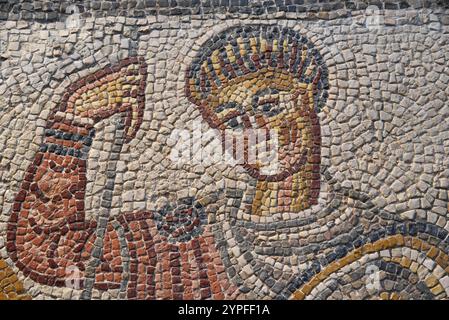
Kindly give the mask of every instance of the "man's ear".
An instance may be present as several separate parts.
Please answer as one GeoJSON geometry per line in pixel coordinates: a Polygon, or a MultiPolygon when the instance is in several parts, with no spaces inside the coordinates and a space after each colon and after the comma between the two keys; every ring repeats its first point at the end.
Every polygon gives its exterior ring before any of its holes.
{"type": "Polygon", "coordinates": [[[89,119],[96,123],[117,113],[122,113],[125,127],[126,139],[128,142],[134,137],[142,122],[145,102],[145,93],[147,70],[147,66],[143,58],[134,56],[125,59],[114,65],[109,65],[93,73],[78,80],[67,88],[62,100],[57,108],[58,113],[62,113],[83,119],[89,119]]]}

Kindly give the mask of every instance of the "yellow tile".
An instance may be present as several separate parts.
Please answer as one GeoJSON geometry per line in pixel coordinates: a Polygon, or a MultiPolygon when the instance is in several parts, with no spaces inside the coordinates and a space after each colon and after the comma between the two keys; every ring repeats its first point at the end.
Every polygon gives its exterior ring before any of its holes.
{"type": "Polygon", "coordinates": [[[432,287],[433,287],[438,284],[438,280],[434,275],[430,275],[425,281],[425,282],[429,288],[432,287]]]}
{"type": "Polygon", "coordinates": [[[432,288],[431,291],[434,295],[437,295],[444,291],[443,287],[439,284],[438,285],[432,288]]]}
{"type": "Polygon", "coordinates": [[[391,295],[390,299],[393,300],[399,300],[400,298],[399,294],[397,292],[393,292],[391,295]]]}
{"type": "Polygon", "coordinates": [[[433,259],[434,258],[438,255],[439,251],[438,249],[432,246],[430,250],[428,251],[427,256],[433,259]]]}
{"type": "Polygon", "coordinates": [[[402,264],[400,265],[406,268],[409,268],[411,263],[412,263],[411,260],[406,257],[403,257],[401,260],[400,264],[402,264]]]}
{"type": "Polygon", "coordinates": [[[380,298],[383,300],[389,300],[389,296],[388,292],[383,292],[380,294],[380,298]]]}

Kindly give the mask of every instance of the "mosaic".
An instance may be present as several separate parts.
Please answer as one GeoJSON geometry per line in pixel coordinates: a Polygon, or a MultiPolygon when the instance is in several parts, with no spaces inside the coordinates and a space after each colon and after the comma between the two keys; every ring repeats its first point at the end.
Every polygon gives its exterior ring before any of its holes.
{"type": "Polygon", "coordinates": [[[364,26],[354,27],[359,38],[347,35],[338,23],[301,22],[297,19],[235,19],[227,21],[202,19],[179,20],[117,17],[90,19],[73,29],[57,31],[56,25],[6,21],[0,39],[7,49],[0,51],[0,149],[0,299],[381,299],[386,300],[449,299],[449,243],[448,98],[449,70],[447,66],[449,43],[447,27],[426,29],[427,36],[418,33],[424,26],[409,25],[411,31],[400,29],[377,30],[377,47],[364,26]],[[52,31],[59,33],[58,44],[49,45],[52,31]],[[173,154],[189,155],[177,163],[173,154]],[[188,134],[186,140],[175,132],[188,134]],[[221,156],[211,162],[211,154],[221,156]]]}

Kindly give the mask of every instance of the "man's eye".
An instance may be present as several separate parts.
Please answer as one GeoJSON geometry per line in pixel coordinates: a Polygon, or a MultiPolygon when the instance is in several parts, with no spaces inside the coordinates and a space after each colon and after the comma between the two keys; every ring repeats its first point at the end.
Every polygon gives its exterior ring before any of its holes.
{"type": "Polygon", "coordinates": [[[273,117],[278,115],[282,112],[282,108],[278,105],[268,103],[258,107],[262,108],[261,109],[264,115],[265,115],[269,117],[273,117]]]}
{"type": "Polygon", "coordinates": [[[242,107],[237,103],[233,102],[230,102],[222,104],[215,108],[215,113],[219,114],[220,113],[226,110],[233,109],[238,111],[241,112],[243,111],[242,107]]]}
{"type": "Polygon", "coordinates": [[[243,121],[242,120],[240,116],[236,116],[238,117],[234,117],[224,122],[224,123],[228,128],[235,129],[243,129],[244,127],[243,121]]]}
{"type": "Polygon", "coordinates": [[[222,123],[228,128],[233,129],[237,129],[244,128],[244,124],[241,115],[244,114],[243,108],[240,104],[233,102],[229,102],[218,106],[215,109],[215,113],[222,119],[222,123]]]}
{"type": "Polygon", "coordinates": [[[280,104],[279,102],[275,103],[271,102],[270,103],[266,103],[260,104],[255,107],[255,112],[260,114],[261,113],[266,116],[269,117],[273,117],[278,115],[283,112],[284,108],[280,104]]]}

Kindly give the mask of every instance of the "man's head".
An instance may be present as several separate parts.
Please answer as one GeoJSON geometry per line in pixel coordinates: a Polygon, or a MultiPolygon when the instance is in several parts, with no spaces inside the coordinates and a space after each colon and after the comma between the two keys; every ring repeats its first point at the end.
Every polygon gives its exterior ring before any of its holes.
{"type": "MultiPolygon", "coordinates": [[[[186,94],[190,100],[200,108],[203,117],[211,127],[223,131],[228,130],[263,129],[276,131],[278,135],[278,170],[272,174],[264,174],[259,163],[251,163],[245,158],[244,166],[250,175],[260,181],[275,182],[285,181],[289,177],[301,171],[302,181],[311,180],[313,173],[319,173],[320,153],[320,131],[318,119],[316,114],[327,98],[327,70],[319,53],[307,39],[293,30],[276,26],[247,26],[231,28],[213,37],[205,43],[191,65],[186,75],[186,94]]],[[[306,183],[310,189],[312,183],[306,183]]]]}

